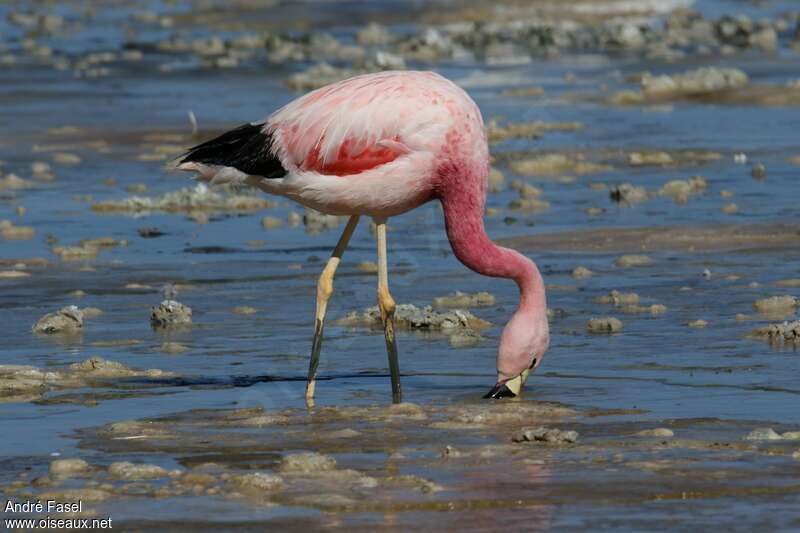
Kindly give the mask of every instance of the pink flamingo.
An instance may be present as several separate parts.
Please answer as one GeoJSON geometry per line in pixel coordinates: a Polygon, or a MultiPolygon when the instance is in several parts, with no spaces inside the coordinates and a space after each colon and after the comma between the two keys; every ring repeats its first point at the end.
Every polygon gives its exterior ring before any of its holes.
{"type": "Polygon", "coordinates": [[[485,398],[518,396],[531,371],[539,365],[550,342],[544,285],[535,263],[514,250],[495,245],[485,234],[483,219],[489,164],[488,147],[481,114],[473,100],[456,84],[432,72],[391,71],[354,77],[310,92],[273,113],[266,120],[242,126],[189,150],[177,168],[198,172],[198,178],[212,183],[241,182],[326,213],[351,217],[317,283],[315,329],[305,398],[312,403],[327,305],[333,290],[333,276],[361,215],[372,216],[377,228],[378,270],[378,303],[385,334],[394,401],[400,401],[401,394],[394,324],[395,303],[389,291],[386,240],[386,218],[406,212],[437,198],[443,207],[448,239],[457,258],[467,267],[483,275],[514,279],[520,290],[519,305],[502,333],[497,356],[497,382],[485,398]]]}

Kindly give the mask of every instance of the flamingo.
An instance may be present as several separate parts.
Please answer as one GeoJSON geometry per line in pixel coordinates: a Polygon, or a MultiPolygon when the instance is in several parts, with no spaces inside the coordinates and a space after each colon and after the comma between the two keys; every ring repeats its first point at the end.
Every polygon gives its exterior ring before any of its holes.
{"type": "Polygon", "coordinates": [[[361,216],[371,216],[376,226],[378,265],[377,297],[387,350],[394,402],[402,401],[394,322],[395,302],[390,293],[388,281],[386,223],[389,217],[399,215],[435,199],[442,203],[448,240],[456,257],[471,270],[484,275],[512,279],[519,286],[519,305],[502,332],[496,358],[497,381],[485,398],[514,397],[520,395],[530,373],[539,366],[550,342],[543,280],[534,262],[517,251],[494,244],[485,233],[483,218],[489,169],[489,151],[480,109],[462,88],[437,73],[417,71],[387,71],[357,76],[314,90],[285,105],[261,121],[245,124],[188,150],[179,162],[178,169],[196,172],[196,178],[211,183],[240,183],[256,187],[267,193],[283,196],[324,213],[350,217],[317,282],[315,324],[305,397],[313,405],[326,310],[333,291],[334,275],[361,216]]]}

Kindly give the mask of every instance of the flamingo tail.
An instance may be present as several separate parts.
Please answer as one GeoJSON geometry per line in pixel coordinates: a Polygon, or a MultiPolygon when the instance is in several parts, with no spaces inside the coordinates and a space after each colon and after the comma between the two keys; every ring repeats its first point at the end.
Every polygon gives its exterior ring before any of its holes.
{"type": "Polygon", "coordinates": [[[273,150],[273,134],[264,130],[264,124],[256,124],[245,124],[190,149],[182,156],[177,166],[180,170],[194,171],[198,173],[197,178],[214,184],[224,182],[241,181],[248,176],[257,176],[269,179],[283,178],[287,172],[273,150]]]}

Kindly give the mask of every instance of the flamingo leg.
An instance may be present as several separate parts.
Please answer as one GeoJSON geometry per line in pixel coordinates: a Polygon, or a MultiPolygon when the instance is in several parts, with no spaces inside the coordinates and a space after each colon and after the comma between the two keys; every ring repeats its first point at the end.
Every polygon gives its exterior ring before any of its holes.
{"type": "Polygon", "coordinates": [[[394,316],[396,304],[389,291],[388,280],[387,248],[386,233],[386,219],[376,219],[376,232],[378,248],[378,286],[377,291],[379,308],[383,324],[392,386],[393,402],[398,404],[401,400],[401,390],[397,349],[394,327],[394,316]]]}
{"type": "Polygon", "coordinates": [[[319,278],[317,288],[315,326],[305,398],[310,407],[312,405],[315,392],[315,380],[318,367],[326,312],[328,302],[333,292],[333,281],[336,270],[352,235],[359,221],[359,215],[353,215],[349,220],[333,252],[319,278]]]}

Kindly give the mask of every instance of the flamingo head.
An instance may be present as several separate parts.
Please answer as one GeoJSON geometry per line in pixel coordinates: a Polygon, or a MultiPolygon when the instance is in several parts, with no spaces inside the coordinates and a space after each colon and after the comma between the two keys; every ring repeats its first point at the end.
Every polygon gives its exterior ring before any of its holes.
{"type": "Polygon", "coordinates": [[[484,397],[494,399],[519,397],[529,376],[540,364],[549,345],[549,326],[545,313],[527,313],[523,310],[518,310],[504,329],[498,350],[497,363],[498,376],[496,384],[484,397]]]}

